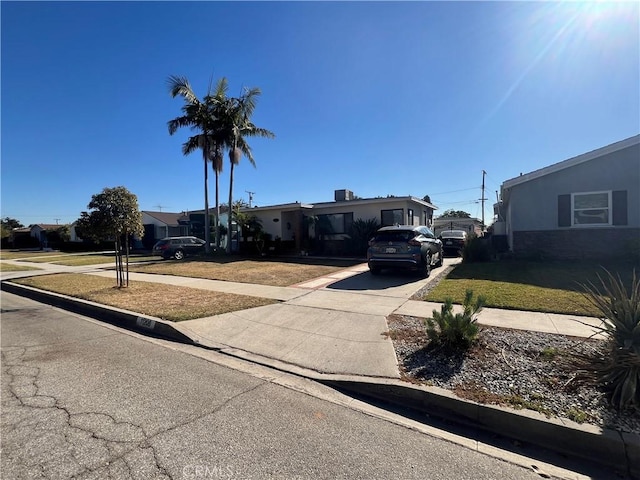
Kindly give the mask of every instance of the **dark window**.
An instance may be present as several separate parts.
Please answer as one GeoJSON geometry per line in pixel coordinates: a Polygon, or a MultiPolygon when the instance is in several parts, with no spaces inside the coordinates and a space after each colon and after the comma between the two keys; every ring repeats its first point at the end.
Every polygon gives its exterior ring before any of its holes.
{"type": "Polygon", "coordinates": [[[403,223],[404,212],[403,209],[396,209],[392,210],[381,210],[381,226],[390,226],[398,224],[398,225],[402,225],[403,223]]]}
{"type": "Polygon", "coordinates": [[[413,225],[414,223],[414,214],[413,209],[408,209],[408,223],[409,225],[413,225]]]}
{"type": "Polygon", "coordinates": [[[316,224],[316,233],[320,235],[337,234],[343,234],[348,233],[353,223],[353,215],[352,211],[347,213],[329,214],[318,215],[318,220],[316,224]]]}

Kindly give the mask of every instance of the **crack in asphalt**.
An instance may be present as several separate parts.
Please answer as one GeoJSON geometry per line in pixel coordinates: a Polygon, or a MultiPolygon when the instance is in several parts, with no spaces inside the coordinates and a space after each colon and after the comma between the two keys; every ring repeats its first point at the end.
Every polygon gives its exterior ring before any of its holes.
{"type": "Polygon", "coordinates": [[[152,442],[158,438],[219,412],[243,396],[251,394],[271,382],[263,381],[232,396],[208,411],[151,434],[143,426],[127,421],[119,421],[111,414],[100,412],[71,412],[54,396],[40,394],[39,380],[42,368],[25,363],[24,356],[35,346],[23,347],[12,346],[1,350],[2,366],[2,401],[3,413],[2,436],[2,470],[11,475],[9,466],[14,466],[17,477],[40,478],[76,478],[85,480],[103,478],[137,478],[142,470],[152,478],[173,480],[173,476],[163,462],[152,442]],[[7,421],[9,410],[16,421],[7,421]],[[60,441],[65,446],[60,449],[60,441]]]}

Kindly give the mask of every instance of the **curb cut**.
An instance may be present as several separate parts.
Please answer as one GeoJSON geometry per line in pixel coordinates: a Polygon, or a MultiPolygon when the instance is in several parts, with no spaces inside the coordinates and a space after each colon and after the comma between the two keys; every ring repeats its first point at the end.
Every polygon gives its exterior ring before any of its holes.
{"type": "MultiPolygon", "coordinates": [[[[499,435],[540,446],[544,448],[618,469],[622,469],[633,478],[640,479],[640,436],[590,425],[583,425],[565,419],[549,418],[536,412],[526,410],[516,411],[498,406],[481,404],[459,398],[449,391],[435,387],[420,386],[393,379],[322,374],[275,361],[275,368],[337,388],[404,408],[453,421],[499,435]]],[[[234,353],[223,346],[208,346],[182,330],[175,323],[125,310],[5,281],[0,282],[1,290],[147,335],[156,336],[186,344],[219,351],[224,354],[269,366],[272,362],[257,359],[255,354],[245,355],[234,353]]]]}

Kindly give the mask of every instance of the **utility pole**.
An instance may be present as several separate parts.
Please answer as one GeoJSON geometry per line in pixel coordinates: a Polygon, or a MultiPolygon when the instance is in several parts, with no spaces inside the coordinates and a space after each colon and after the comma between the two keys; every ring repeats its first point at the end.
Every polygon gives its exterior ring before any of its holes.
{"type": "Polygon", "coordinates": [[[255,192],[248,191],[244,191],[249,194],[249,208],[253,207],[252,206],[253,194],[254,196],[255,192]]]}
{"type": "Polygon", "coordinates": [[[483,177],[482,178],[482,195],[480,201],[481,199],[482,217],[482,223],[481,227],[484,232],[485,224],[485,219],[484,204],[485,200],[487,200],[485,197],[485,179],[486,171],[482,170],[483,177]]]}

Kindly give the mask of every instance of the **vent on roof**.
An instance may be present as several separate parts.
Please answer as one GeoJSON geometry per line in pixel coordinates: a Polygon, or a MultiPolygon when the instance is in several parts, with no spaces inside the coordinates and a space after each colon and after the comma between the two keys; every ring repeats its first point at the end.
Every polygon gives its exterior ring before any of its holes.
{"type": "Polygon", "coordinates": [[[352,200],[354,199],[354,195],[352,191],[344,189],[340,190],[335,190],[334,195],[335,201],[347,201],[352,200]]]}

